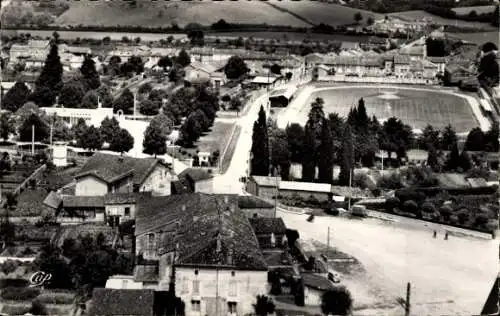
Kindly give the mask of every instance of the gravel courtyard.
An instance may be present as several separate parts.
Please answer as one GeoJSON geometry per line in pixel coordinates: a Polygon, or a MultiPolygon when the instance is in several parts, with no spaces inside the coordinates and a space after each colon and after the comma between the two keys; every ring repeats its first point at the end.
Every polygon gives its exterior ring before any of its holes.
{"type": "Polygon", "coordinates": [[[405,297],[406,283],[412,282],[412,315],[468,315],[479,314],[485,302],[498,271],[498,255],[499,245],[498,240],[451,236],[449,240],[443,240],[443,231],[438,232],[438,238],[432,238],[432,230],[425,228],[405,227],[401,225],[374,219],[359,220],[342,218],[317,216],[312,224],[306,221],[307,216],[281,212],[277,215],[283,218],[288,228],[297,229],[301,239],[318,241],[322,243],[326,242],[328,225],[331,231],[330,240],[331,246],[356,258],[361,264],[361,268],[349,275],[343,277],[343,282],[350,290],[355,302],[354,307],[355,315],[403,315],[403,308],[397,304],[397,297],[405,297]]]}

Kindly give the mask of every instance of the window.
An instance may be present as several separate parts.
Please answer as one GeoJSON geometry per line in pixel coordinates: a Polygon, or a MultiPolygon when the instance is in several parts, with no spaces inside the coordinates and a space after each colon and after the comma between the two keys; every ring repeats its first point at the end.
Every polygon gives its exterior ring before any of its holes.
{"type": "Polygon", "coordinates": [[[150,233],[149,235],[148,233],[147,248],[150,250],[154,248],[154,245],[155,237],[154,233],[150,233]]]}
{"type": "Polygon", "coordinates": [[[122,280],[122,289],[127,289],[128,281],[129,280],[122,280]]]}
{"type": "Polygon", "coordinates": [[[233,297],[237,296],[237,284],[236,280],[230,280],[229,283],[229,296],[233,297]]]}
{"type": "Polygon", "coordinates": [[[236,314],[237,312],[237,303],[235,302],[228,302],[228,312],[231,314],[236,314]]]}
{"type": "Polygon", "coordinates": [[[182,288],[182,293],[188,293],[188,279],[187,277],[183,277],[182,288]]]}
{"type": "Polygon", "coordinates": [[[192,300],[191,303],[192,311],[196,312],[200,312],[201,310],[201,302],[198,300],[192,300]]]}
{"type": "Polygon", "coordinates": [[[194,280],[193,283],[193,295],[199,295],[200,293],[200,281],[198,280],[194,280]]]}
{"type": "Polygon", "coordinates": [[[124,216],[130,216],[130,207],[125,207],[124,212],[124,216]]]}

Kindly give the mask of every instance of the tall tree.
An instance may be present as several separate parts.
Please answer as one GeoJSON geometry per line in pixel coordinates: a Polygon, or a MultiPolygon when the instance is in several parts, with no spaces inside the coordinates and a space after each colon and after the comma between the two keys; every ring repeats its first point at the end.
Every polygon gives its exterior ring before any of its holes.
{"type": "Polygon", "coordinates": [[[85,94],[85,88],[83,83],[79,80],[71,80],[63,85],[62,89],[61,89],[59,98],[58,102],[59,104],[69,108],[80,108],[81,106],[82,100],[85,94]]]}
{"type": "Polygon", "coordinates": [[[101,122],[100,131],[104,141],[110,144],[116,134],[120,131],[120,128],[119,123],[115,117],[111,118],[107,117],[101,122]]]}
{"type": "Polygon", "coordinates": [[[302,157],[302,181],[307,182],[312,182],[315,180],[316,172],[316,160],[317,154],[316,156],[317,142],[316,133],[310,126],[306,125],[304,139],[302,157]]]}
{"type": "Polygon", "coordinates": [[[143,151],[144,153],[156,156],[165,154],[167,149],[166,146],[166,141],[167,139],[162,130],[158,124],[150,124],[146,130],[144,134],[143,147],[143,151]]]}
{"type": "Polygon", "coordinates": [[[160,129],[162,133],[165,137],[167,137],[171,134],[173,127],[173,123],[172,119],[168,116],[162,113],[160,113],[151,120],[150,124],[155,125],[157,125],[160,129]]]}
{"type": "Polygon", "coordinates": [[[125,129],[120,129],[113,137],[110,143],[110,150],[113,151],[122,153],[130,151],[133,147],[134,143],[134,139],[130,133],[125,129]]]}
{"type": "Polygon", "coordinates": [[[14,121],[9,113],[2,113],[0,116],[0,137],[5,141],[7,141],[10,135],[15,133],[15,130],[14,121]]]}
{"type": "Polygon", "coordinates": [[[275,310],[275,306],[271,298],[268,297],[264,295],[258,295],[257,298],[256,302],[254,305],[255,314],[258,316],[266,316],[270,314],[273,314],[275,310]]]}
{"type": "Polygon", "coordinates": [[[457,142],[455,142],[452,146],[446,162],[446,169],[449,171],[455,171],[460,165],[460,156],[457,142]]]}
{"type": "Polygon", "coordinates": [[[444,150],[451,150],[452,146],[454,146],[458,139],[456,134],[451,124],[448,124],[444,129],[442,133],[442,139],[441,137],[442,144],[441,148],[444,150]]]}
{"type": "Polygon", "coordinates": [[[78,140],[82,139],[84,134],[85,134],[87,127],[84,119],[82,118],[80,118],[77,122],[77,124],[73,125],[71,129],[71,133],[74,138],[77,142],[78,144],[78,140]]]}
{"type": "Polygon", "coordinates": [[[134,96],[132,92],[127,88],[123,92],[113,103],[113,110],[116,114],[119,110],[122,110],[124,114],[133,114],[134,100],[134,96]]]}
{"type": "Polygon", "coordinates": [[[361,98],[358,102],[355,119],[355,126],[356,132],[361,133],[366,133],[368,129],[370,122],[370,120],[367,114],[365,103],[363,98],[361,98]]]}
{"type": "Polygon", "coordinates": [[[292,123],[292,124],[286,127],[287,141],[291,155],[291,162],[302,162],[303,148],[305,132],[302,126],[296,123],[292,123]]]}
{"type": "Polygon", "coordinates": [[[248,67],[242,58],[238,56],[234,56],[230,57],[227,63],[224,68],[224,71],[228,79],[237,79],[249,72],[249,68],[248,67]]]}
{"type": "Polygon", "coordinates": [[[491,152],[497,152],[500,150],[499,137],[500,137],[499,122],[495,120],[494,119],[492,125],[490,129],[485,135],[485,139],[486,143],[485,146],[485,150],[491,152]]]}
{"type": "Polygon", "coordinates": [[[478,127],[474,128],[468,133],[465,144],[464,149],[468,151],[483,151],[485,147],[486,143],[485,136],[484,132],[478,127]]]}
{"type": "Polygon", "coordinates": [[[413,143],[413,135],[411,127],[402,123],[401,120],[394,117],[391,117],[383,124],[382,133],[380,141],[381,142],[380,147],[388,152],[389,158],[395,152],[397,155],[398,160],[400,160],[406,156],[406,152],[410,147],[413,143]]]}
{"type": "Polygon", "coordinates": [[[262,105],[259,111],[257,122],[256,120],[253,127],[252,143],[251,154],[252,152],[251,165],[251,173],[254,175],[267,176],[269,173],[269,148],[267,126],[266,114],[262,105]]]}
{"type": "Polygon", "coordinates": [[[2,109],[8,110],[14,113],[24,104],[27,102],[30,94],[30,91],[26,84],[22,81],[17,81],[13,87],[9,89],[5,95],[1,98],[0,102],[2,109]]]}
{"type": "Polygon", "coordinates": [[[419,137],[418,141],[419,147],[425,150],[430,150],[431,147],[435,149],[435,150],[439,149],[441,144],[440,139],[440,132],[439,130],[435,130],[432,125],[427,125],[424,129],[421,136],[419,137]]]}
{"type": "Polygon", "coordinates": [[[19,132],[20,140],[26,142],[30,142],[32,139],[32,129],[34,128],[35,133],[34,137],[35,141],[42,141],[46,139],[49,135],[49,129],[46,123],[37,115],[33,113],[28,117],[24,121],[20,127],[19,132]]]}
{"type": "Polygon", "coordinates": [[[35,103],[40,106],[50,106],[55,103],[55,99],[59,92],[62,86],[62,81],[63,67],[58,52],[58,46],[56,42],[52,42],[50,50],[40,74],[36,82],[36,86],[34,94],[35,98],[35,103]],[[46,97],[42,99],[41,95],[45,95],[46,97]],[[45,92],[42,94],[42,90],[45,92]]]}
{"type": "Polygon", "coordinates": [[[333,181],[334,150],[332,136],[330,126],[328,120],[325,118],[323,118],[322,130],[321,139],[321,143],[318,151],[319,155],[318,163],[319,181],[323,183],[332,183],[333,181]]]}
{"type": "Polygon", "coordinates": [[[346,186],[350,184],[350,179],[352,182],[352,176],[354,165],[354,138],[350,124],[346,124],[343,135],[342,148],[339,179],[339,184],[346,186]]]}
{"type": "Polygon", "coordinates": [[[437,150],[432,146],[428,147],[427,146],[428,154],[427,164],[434,172],[438,172],[441,168],[437,150]]]}
{"type": "Polygon", "coordinates": [[[350,292],[344,287],[334,287],[333,289],[325,292],[322,297],[321,309],[324,315],[349,315],[352,307],[352,298],[350,292]]]}
{"type": "Polygon", "coordinates": [[[279,168],[279,174],[283,180],[288,180],[289,176],[290,166],[290,160],[291,154],[289,150],[286,132],[277,128],[276,126],[273,126],[270,134],[269,135],[271,148],[270,153],[271,151],[271,166],[274,175],[275,170],[279,168]]]}
{"type": "Polygon", "coordinates": [[[77,139],[77,143],[79,147],[89,150],[97,150],[101,149],[104,141],[99,129],[93,126],[90,126],[86,128],[84,133],[82,134],[80,139],[77,139]]]}
{"type": "Polygon", "coordinates": [[[88,55],[86,56],[85,56],[84,60],[80,69],[80,71],[82,74],[88,88],[89,89],[97,89],[100,85],[100,78],[98,73],[96,69],[94,60],[88,55]]]}
{"type": "Polygon", "coordinates": [[[182,49],[176,59],[176,62],[183,67],[184,67],[188,66],[191,62],[191,58],[187,52],[185,51],[187,50],[182,49]]]}

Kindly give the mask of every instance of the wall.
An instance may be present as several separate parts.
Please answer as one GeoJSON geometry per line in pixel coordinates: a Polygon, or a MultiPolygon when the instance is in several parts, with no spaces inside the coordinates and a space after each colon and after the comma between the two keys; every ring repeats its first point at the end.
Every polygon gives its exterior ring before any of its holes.
{"type": "Polygon", "coordinates": [[[171,195],[171,186],[172,176],[168,168],[158,163],[155,168],[149,175],[142,184],[139,191],[148,192],[154,192],[163,195],[171,195]]]}
{"type": "Polygon", "coordinates": [[[120,223],[135,218],[135,204],[115,204],[111,205],[105,205],[105,212],[106,216],[111,216],[116,215],[120,216],[120,223]],[[125,216],[125,210],[126,206],[130,208],[130,214],[129,216],[125,216]]]}
{"type": "Polygon", "coordinates": [[[143,289],[142,282],[135,282],[132,277],[128,276],[113,276],[108,279],[106,283],[105,288],[114,289],[143,289]]]}
{"type": "Polygon", "coordinates": [[[195,192],[207,193],[209,194],[214,193],[214,184],[213,179],[206,179],[208,180],[197,181],[195,184],[195,192]]]}
{"type": "Polygon", "coordinates": [[[133,192],[133,187],[132,176],[128,176],[120,180],[113,183],[111,187],[111,193],[119,192],[120,193],[128,193],[133,192]]]}
{"type": "Polygon", "coordinates": [[[326,192],[316,192],[304,191],[288,190],[280,189],[279,191],[279,195],[283,197],[291,197],[295,195],[296,196],[297,195],[304,199],[308,199],[311,195],[315,197],[317,199],[321,201],[324,201],[328,199],[328,193],[326,192]]]}
{"type": "Polygon", "coordinates": [[[95,217],[87,217],[85,218],[75,217],[57,216],[56,221],[62,225],[70,225],[86,223],[103,223],[105,222],[105,218],[104,213],[97,213],[96,212],[95,217]]]}
{"type": "Polygon", "coordinates": [[[143,254],[144,259],[158,260],[157,252],[159,246],[161,246],[160,241],[164,241],[167,239],[168,235],[172,234],[172,239],[176,228],[176,223],[172,223],[170,224],[160,226],[162,227],[153,228],[149,231],[140,235],[136,236],[136,255],[143,254]],[[154,239],[153,244],[148,249],[148,234],[154,233],[154,239]],[[151,250],[151,254],[147,254],[148,250],[151,250]],[[159,231],[163,231],[160,233],[159,231]]]}
{"type": "Polygon", "coordinates": [[[215,300],[218,296],[218,315],[228,315],[228,301],[233,301],[237,303],[237,315],[242,315],[254,313],[253,304],[255,303],[257,295],[267,294],[268,290],[267,281],[267,271],[249,271],[235,270],[233,277],[230,270],[219,270],[218,272],[214,269],[202,269],[198,270],[198,275],[195,275],[195,268],[176,267],[176,295],[180,297],[185,302],[186,306],[185,310],[186,316],[197,316],[201,315],[216,316],[216,304],[215,300]],[[201,312],[194,312],[192,306],[192,300],[200,300],[201,304],[201,312]],[[199,280],[199,295],[193,293],[193,280],[199,280]],[[231,295],[230,290],[230,283],[233,279],[236,283],[236,295],[231,295]]]}
{"type": "Polygon", "coordinates": [[[321,300],[323,292],[311,288],[306,286],[305,288],[304,286],[305,304],[307,306],[320,306],[321,304],[321,300]]]}
{"type": "Polygon", "coordinates": [[[108,193],[108,185],[103,181],[96,178],[92,176],[84,176],[86,177],[79,178],[76,183],[75,192],[75,196],[103,196],[108,193]]]}

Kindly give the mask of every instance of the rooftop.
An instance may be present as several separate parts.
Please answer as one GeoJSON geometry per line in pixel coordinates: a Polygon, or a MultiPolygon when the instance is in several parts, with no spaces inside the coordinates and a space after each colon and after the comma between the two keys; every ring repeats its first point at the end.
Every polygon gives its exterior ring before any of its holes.
{"type": "Polygon", "coordinates": [[[104,197],[102,196],[62,196],[62,199],[63,207],[68,208],[104,208],[104,197]]]}
{"type": "MultiPolygon", "coordinates": [[[[178,223],[174,244],[178,246],[178,256],[177,265],[222,265],[242,269],[263,270],[267,268],[251,225],[243,212],[239,209],[237,195],[211,195],[199,193],[158,197],[152,198],[139,205],[136,221],[136,235],[156,230],[173,223],[178,223]]],[[[168,250],[172,243],[164,246],[168,250]]]]}
{"type": "Polygon", "coordinates": [[[148,290],[144,289],[140,290],[131,290],[113,289],[97,288],[93,291],[91,307],[89,311],[89,316],[153,316],[154,294],[154,290],[148,290]]]}
{"type": "Polygon", "coordinates": [[[210,174],[206,171],[202,169],[198,168],[187,168],[177,176],[181,178],[185,177],[195,182],[200,181],[201,181],[213,178],[213,175],[210,174]]]}
{"type": "Polygon", "coordinates": [[[79,174],[75,177],[77,178],[89,175],[99,178],[108,183],[110,183],[131,175],[133,178],[133,184],[141,184],[160,161],[153,158],[134,158],[125,156],[97,153],[87,160],[87,162],[82,167],[79,174]]]}
{"type": "Polygon", "coordinates": [[[281,178],[280,177],[262,176],[256,176],[254,175],[250,177],[260,186],[270,186],[275,187],[278,182],[278,186],[281,180],[281,178]]]}
{"type": "Polygon", "coordinates": [[[272,233],[281,235],[286,233],[286,227],[282,219],[283,218],[272,218],[258,217],[249,219],[250,223],[252,226],[256,234],[270,234],[272,233]]]}
{"type": "Polygon", "coordinates": [[[134,269],[134,281],[137,282],[157,282],[158,280],[159,272],[158,268],[159,269],[157,265],[136,265],[134,269]]]}
{"type": "Polygon", "coordinates": [[[119,204],[132,204],[136,203],[139,198],[144,197],[150,197],[152,193],[148,192],[134,192],[124,193],[118,192],[120,193],[110,193],[104,196],[104,202],[106,205],[119,204]]]}
{"type": "Polygon", "coordinates": [[[61,199],[55,191],[51,191],[44,200],[43,203],[45,205],[51,208],[56,209],[61,205],[62,201],[61,199]]]}
{"type": "Polygon", "coordinates": [[[275,208],[273,207],[275,206],[270,203],[260,199],[254,196],[239,196],[238,199],[238,205],[240,209],[247,209],[266,208],[275,208]]]}

